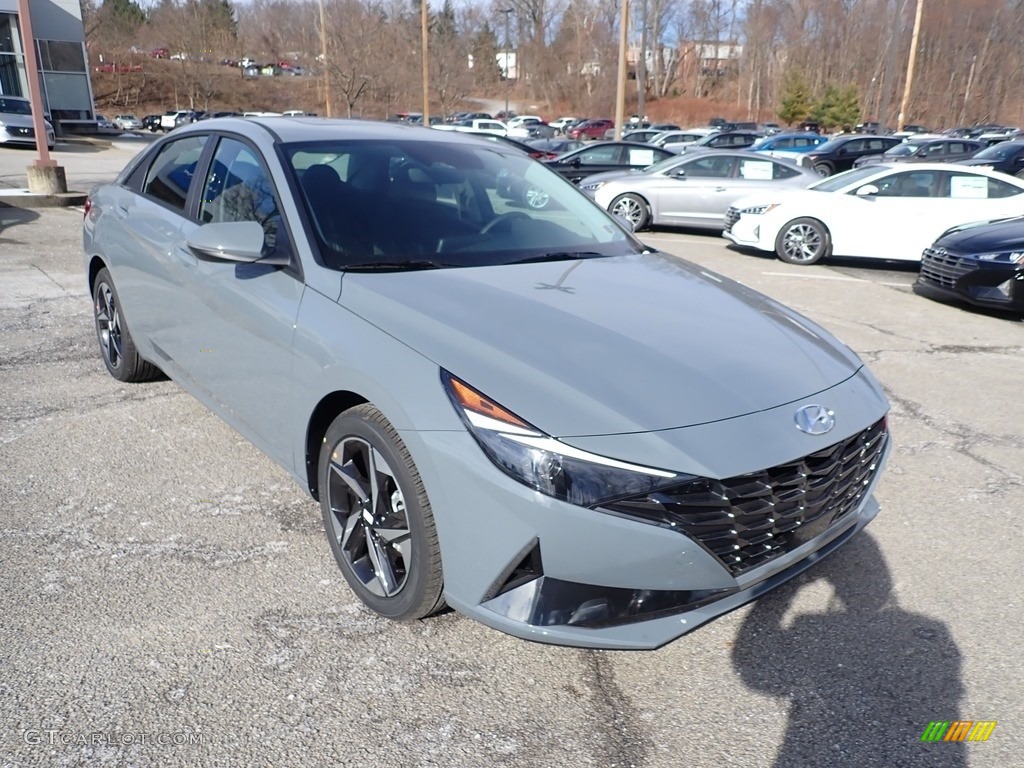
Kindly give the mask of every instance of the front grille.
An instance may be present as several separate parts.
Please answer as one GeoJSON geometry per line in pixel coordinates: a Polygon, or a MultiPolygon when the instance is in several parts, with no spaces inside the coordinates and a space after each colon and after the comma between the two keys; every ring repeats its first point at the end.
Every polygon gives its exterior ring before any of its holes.
{"type": "Polygon", "coordinates": [[[814,538],[857,508],[877,471],[887,438],[886,424],[884,419],[860,433],[801,459],[761,471],[722,480],[698,478],[680,486],[605,505],[612,511],[632,517],[639,517],[680,530],[700,543],[736,576],[793,550],[814,538]]]}
{"type": "Polygon", "coordinates": [[[977,268],[977,262],[972,259],[965,259],[950,253],[944,248],[927,248],[922,255],[921,267],[918,279],[944,288],[953,289],[959,279],[977,268]]]}
{"type": "Polygon", "coordinates": [[[740,218],[740,211],[735,207],[730,207],[727,211],[725,217],[725,224],[724,231],[730,233],[731,229],[740,218]]]}
{"type": "Polygon", "coordinates": [[[26,127],[15,127],[8,129],[11,134],[15,136],[28,137],[34,137],[34,129],[26,127]]]}

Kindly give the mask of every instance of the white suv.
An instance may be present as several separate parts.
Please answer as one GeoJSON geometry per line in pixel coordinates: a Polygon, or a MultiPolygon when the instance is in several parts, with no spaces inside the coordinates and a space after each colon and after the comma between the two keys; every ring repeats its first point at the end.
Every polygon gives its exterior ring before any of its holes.
{"type": "Polygon", "coordinates": [[[187,124],[195,121],[194,114],[191,110],[173,110],[165,113],[160,120],[160,129],[166,133],[181,125],[187,124]]]}

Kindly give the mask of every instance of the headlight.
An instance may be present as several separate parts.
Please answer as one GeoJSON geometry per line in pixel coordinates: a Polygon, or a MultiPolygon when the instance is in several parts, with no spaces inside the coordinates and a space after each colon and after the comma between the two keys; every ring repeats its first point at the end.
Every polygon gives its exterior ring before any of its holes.
{"type": "Polygon", "coordinates": [[[491,461],[501,470],[517,481],[537,491],[560,500],[586,507],[594,507],[613,500],[649,493],[659,488],[691,480],[691,476],[633,464],[594,454],[572,447],[540,431],[449,373],[442,370],[441,378],[450,399],[471,434],[491,461]]]}
{"type": "Polygon", "coordinates": [[[1001,252],[976,254],[975,258],[982,261],[989,261],[1020,264],[1024,264],[1024,251],[1009,251],[1007,252],[1001,252]]]}
{"type": "Polygon", "coordinates": [[[778,204],[766,204],[739,209],[741,214],[754,215],[762,215],[778,207],[778,204]]]}
{"type": "Polygon", "coordinates": [[[580,184],[580,188],[585,191],[593,192],[601,188],[607,182],[600,181],[584,184],[580,184]]]}

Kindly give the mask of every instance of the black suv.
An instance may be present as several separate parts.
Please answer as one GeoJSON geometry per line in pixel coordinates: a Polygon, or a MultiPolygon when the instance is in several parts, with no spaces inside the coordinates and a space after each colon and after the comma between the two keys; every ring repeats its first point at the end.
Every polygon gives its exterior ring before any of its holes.
{"type": "Polygon", "coordinates": [[[854,167],[886,162],[960,162],[972,157],[984,148],[982,142],[956,138],[945,138],[941,139],[909,139],[888,150],[881,155],[868,155],[858,158],[854,163],[854,167]]]}
{"type": "Polygon", "coordinates": [[[920,272],[913,290],[920,295],[941,300],[961,300],[976,305],[1024,314],[1024,217],[991,222],[967,224],[947,231],[929,248],[923,251],[920,272]]]}
{"type": "Polygon", "coordinates": [[[811,151],[798,156],[799,165],[812,168],[822,176],[826,176],[851,169],[855,161],[861,157],[880,154],[901,143],[901,139],[893,137],[868,135],[837,136],[811,151]]]}

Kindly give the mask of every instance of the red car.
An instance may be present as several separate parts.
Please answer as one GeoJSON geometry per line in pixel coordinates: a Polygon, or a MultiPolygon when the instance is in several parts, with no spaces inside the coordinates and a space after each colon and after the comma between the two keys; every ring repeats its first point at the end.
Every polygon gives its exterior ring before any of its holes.
{"type": "Polygon", "coordinates": [[[610,128],[614,128],[614,121],[610,119],[593,119],[584,122],[570,129],[568,134],[570,138],[581,140],[591,139],[592,140],[603,139],[606,130],[610,128]]]}

